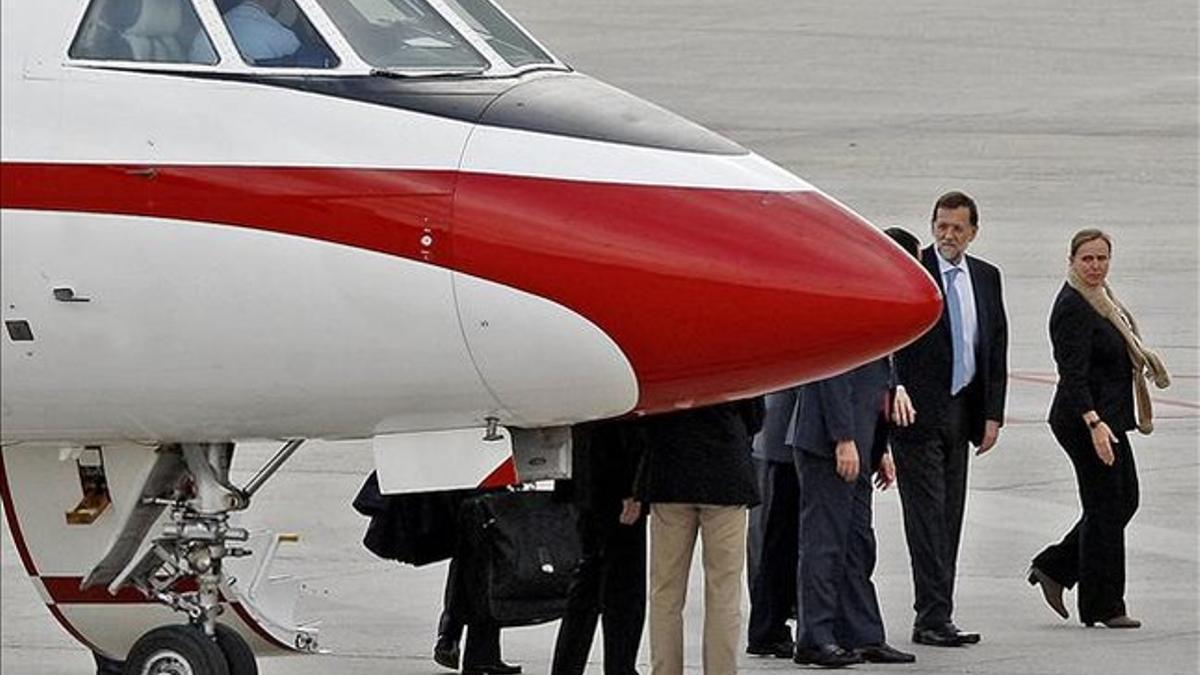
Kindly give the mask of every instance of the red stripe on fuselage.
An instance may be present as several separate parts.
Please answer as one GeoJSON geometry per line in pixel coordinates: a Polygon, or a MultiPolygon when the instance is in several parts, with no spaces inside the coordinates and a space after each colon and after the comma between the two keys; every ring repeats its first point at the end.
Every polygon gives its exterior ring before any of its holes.
{"type": "MultiPolygon", "coordinates": [[[[105,586],[95,586],[88,588],[82,588],[83,578],[78,576],[41,576],[40,578],[51,600],[57,604],[136,604],[157,603],[158,601],[149,598],[136,588],[129,586],[122,587],[113,595],[105,586]]],[[[186,578],[181,580],[173,587],[174,591],[182,593],[195,591],[199,588],[195,579],[186,578]]]]}
{"type": "Polygon", "coordinates": [[[2,166],[2,205],[7,208],[114,213],[228,224],[335,242],[448,267],[553,300],[588,318],[614,339],[633,366],[639,385],[638,409],[653,412],[714,402],[739,394],[756,393],[843,370],[918,336],[941,310],[936,287],[873,227],[819,194],[620,184],[436,171],[260,167],[63,165],[10,163],[2,166]],[[436,243],[423,249],[420,239],[428,229],[436,243]]]}
{"type": "Polygon", "coordinates": [[[31,576],[37,575],[36,567],[21,530],[20,522],[17,517],[9,483],[3,452],[0,448],[0,500],[3,504],[6,518],[13,541],[26,573],[31,576]]]}
{"type": "Polygon", "coordinates": [[[427,228],[435,233],[447,231],[455,172],[355,169],[190,166],[100,165],[4,163],[0,169],[0,206],[6,208],[101,213],[166,218],[240,226],[327,241],[439,264],[448,242],[435,241],[433,246],[422,246],[421,237],[427,228]]]}

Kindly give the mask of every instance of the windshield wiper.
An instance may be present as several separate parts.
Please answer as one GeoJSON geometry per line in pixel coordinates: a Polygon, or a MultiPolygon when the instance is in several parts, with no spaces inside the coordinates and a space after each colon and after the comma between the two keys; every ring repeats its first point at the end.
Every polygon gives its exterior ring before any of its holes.
{"type": "Polygon", "coordinates": [[[401,79],[453,78],[481,75],[488,67],[438,70],[404,70],[389,68],[374,68],[369,72],[373,76],[377,76],[401,79]]]}
{"type": "Polygon", "coordinates": [[[572,72],[573,69],[567,64],[551,63],[539,63],[518,67],[516,70],[515,75],[523,75],[534,72],[543,71],[572,72]]]}

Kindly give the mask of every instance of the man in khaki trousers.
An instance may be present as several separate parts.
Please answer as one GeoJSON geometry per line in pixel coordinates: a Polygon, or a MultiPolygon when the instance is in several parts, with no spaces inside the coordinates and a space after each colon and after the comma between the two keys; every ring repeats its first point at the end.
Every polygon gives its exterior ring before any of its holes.
{"type": "Polygon", "coordinates": [[[698,534],[702,541],[702,561],[705,585],[703,643],[703,672],[707,675],[731,675],[736,673],[740,629],[741,579],[745,557],[747,508],[758,502],[749,442],[761,425],[764,403],[758,398],[647,418],[647,446],[636,481],[635,493],[640,502],[650,504],[650,627],[651,675],[682,675],[684,666],[683,619],[689,573],[698,534]]]}

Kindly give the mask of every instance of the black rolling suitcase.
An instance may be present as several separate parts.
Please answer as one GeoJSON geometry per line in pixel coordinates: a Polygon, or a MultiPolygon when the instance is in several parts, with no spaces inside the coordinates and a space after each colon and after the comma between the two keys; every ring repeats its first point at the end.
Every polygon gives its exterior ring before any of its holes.
{"type": "Polygon", "coordinates": [[[469,561],[464,561],[462,572],[471,576],[468,586],[474,591],[467,600],[471,607],[471,622],[490,622],[505,626],[531,625],[560,619],[565,609],[568,589],[582,552],[577,530],[577,515],[573,504],[555,500],[552,492],[545,491],[503,491],[466,499],[460,512],[460,550],[469,561]]]}

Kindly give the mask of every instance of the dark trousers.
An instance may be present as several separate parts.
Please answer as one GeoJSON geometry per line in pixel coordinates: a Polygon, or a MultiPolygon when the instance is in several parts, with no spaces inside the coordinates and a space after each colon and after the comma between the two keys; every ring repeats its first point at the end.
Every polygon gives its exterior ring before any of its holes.
{"type": "Polygon", "coordinates": [[[444,593],[444,605],[438,627],[438,642],[448,641],[458,644],[466,625],[466,639],[463,649],[461,662],[464,668],[495,664],[501,661],[500,626],[493,623],[466,623],[468,597],[475,591],[464,587],[467,579],[475,577],[467,570],[462,570],[462,556],[456,556],[451,559],[448,569],[444,593]]]}
{"type": "Polygon", "coordinates": [[[646,607],[646,530],[645,517],[632,526],[618,523],[619,511],[606,511],[580,514],[579,527],[583,556],[568,593],[567,606],[557,636],[551,670],[552,675],[580,675],[584,672],[598,622],[602,622],[604,674],[609,675],[638,675],[635,666],[643,630],[646,607]]]}
{"type": "Polygon", "coordinates": [[[464,670],[501,663],[500,626],[494,623],[469,623],[467,627],[466,636],[462,653],[462,666],[464,670]]]}
{"type": "Polygon", "coordinates": [[[461,639],[465,624],[464,611],[458,598],[459,590],[459,569],[460,565],[459,556],[451,557],[447,572],[443,595],[443,610],[439,618],[438,631],[438,641],[447,641],[457,644],[461,639]]]}
{"type": "Polygon", "coordinates": [[[953,398],[946,412],[944,425],[932,437],[920,442],[905,442],[897,439],[893,444],[902,504],[905,534],[909,551],[914,585],[915,627],[938,628],[952,621],[957,558],[961,537],[967,485],[968,453],[968,412],[964,395],[953,398]]]}
{"type": "Polygon", "coordinates": [[[1048,547],[1035,557],[1033,564],[1053,579],[1069,588],[1079,583],[1078,602],[1080,618],[1084,623],[1102,621],[1124,614],[1125,566],[1124,529],[1138,508],[1139,488],[1133,453],[1126,432],[1117,433],[1119,441],[1114,447],[1115,463],[1110,467],[1103,464],[1095,453],[1089,430],[1078,420],[1051,424],[1054,435],[1069,457],[1075,470],[1083,512],[1081,518],[1060,542],[1048,547]]]}
{"type": "Polygon", "coordinates": [[[789,463],[756,460],[762,504],[752,509],[750,514],[749,587],[750,609],[748,624],[748,644],[755,646],[765,646],[792,641],[791,631],[786,622],[792,615],[796,594],[799,512],[799,484],[795,467],[789,463]]]}
{"type": "Polygon", "coordinates": [[[885,636],[875,588],[871,580],[876,560],[876,544],[872,524],[872,487],[868,471],[864,468],[855,483],[847,483],[837,475],[835,459],[797,451],[796,466],[800,479],[800,528],[802,545],[800,549],[798,573],[800,619],[797,640],[799,646],[810,647],[833,644],[852,649],[884,642],[885,636]]]}

